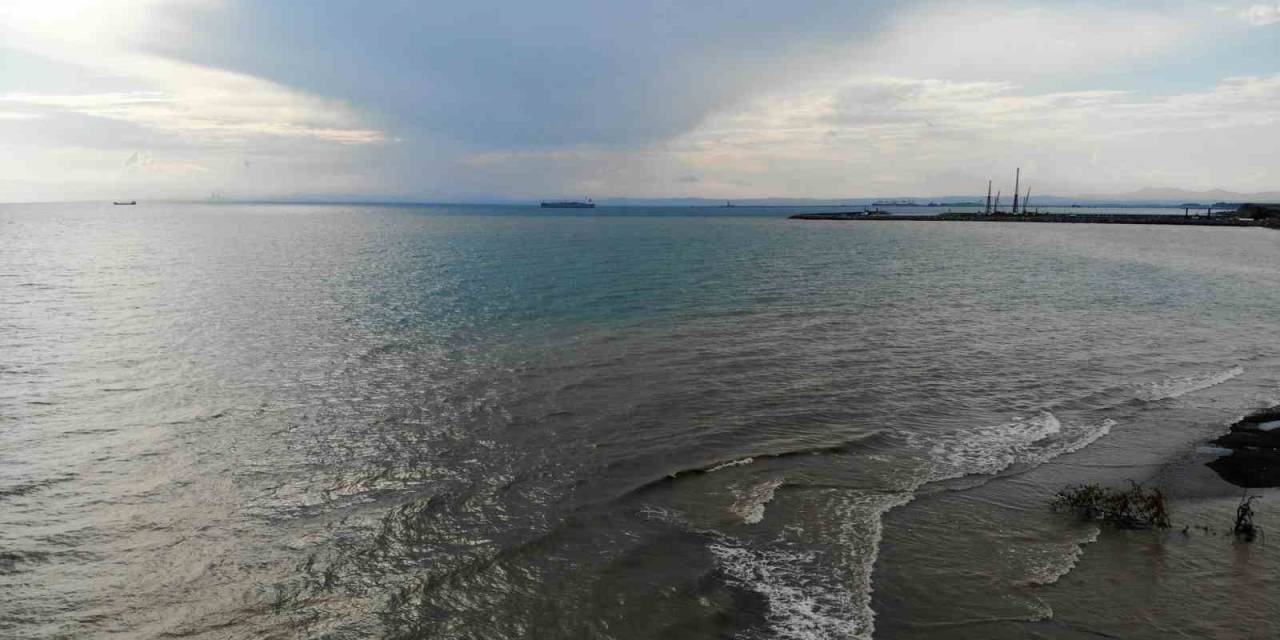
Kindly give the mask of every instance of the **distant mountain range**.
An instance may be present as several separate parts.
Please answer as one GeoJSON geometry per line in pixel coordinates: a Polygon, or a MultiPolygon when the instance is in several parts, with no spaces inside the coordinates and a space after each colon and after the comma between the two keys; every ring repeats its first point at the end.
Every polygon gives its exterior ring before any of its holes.
{"type": "Polygon", "coordinates": [[[1121,194],[1099,194],[1080,196],[1081,200],[1098,201],[1169,203],[1196,202],[1201,203],[1226,202],[1280,202],[1280,191],[1249,193],[1234,192],[1218,189],[1200,191],[1171,188],[1149,188],[1121,194]]]}
{"type": "MultiPolygon", "coordinates": [[[[1065,206],[1073,204],[1138,206],[1149,205],[1202,204],[1260,202],[1280,202],[1280,191],[1249,193],[1234,192],[1218,189],[1201,191],[1167,188],[1144,188],[1132,192],[1112,194],[1088,194],[1073,196],[1042,195],[1032,194],[1032,206],[1065,206]]],[[[932,203],[944,205],[966,202],[983,202],[986,194],[925,197],[899,196],[895,197],[818,199],[798,198],[755,198],[735,199],[730,201],[704,198],[600,198],[595,201],[602,205],[625,206],[723,206],[729,201],[735,206],[863,206],[875,203],[890,203],[910,202],[921,205],[932,203]]],[[[1002,199],[1002,204],[1008,204],[1011,198],[1006,194],[1002,199]]]]}

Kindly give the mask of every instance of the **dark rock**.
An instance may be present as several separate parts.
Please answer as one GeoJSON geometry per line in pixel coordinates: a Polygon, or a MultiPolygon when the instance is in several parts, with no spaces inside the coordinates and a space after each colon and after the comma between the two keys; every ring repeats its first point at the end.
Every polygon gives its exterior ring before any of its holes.
{"type": "Polygon", "coordinates": [[[1236,451],[1208,463],[1207,466],[1217,473],[1222,479],[1236,486],[1246,488],[1263,488],[1280,486],[1280,455],[1273,451],[1258,451],[1245,449],[1236,451]]]}
{"type": "Polygon", "coordinates": [[[1280,452],[1280,428],[1273,428],[1269,430],[1262,429],[1261,425],[1271,422],[1280,422],[1280,407],[1275,407],[1246,416],[1230,426],[1230,433],[1213,441],[1214,445],[1234,449],[1248,448],[1257,449],[1272,449],[1280,452]]]}
{"type": "Polygon", "coordinates": [[[1233,430],[1232,432],[1212,441],[1213,445],[1231,449],[1240,449],[1244,448],[1257,449],[1280,449],[1280,430],[1274,430],[1269,432],[1241,430],[1233,430]]]}
{"type": "Polygon", "coordinates": [[[1280,429],[1261,430],[1260,425],[1274,421],[1280,421],[1280,406],[1248,415],[1232,425],[1229,433],[1212,441],[1214,445],[1233,450],[1229,454],[1207,464],[1222,478],[1237,486],[1249,488],[1280,487],[1280,429]]]}

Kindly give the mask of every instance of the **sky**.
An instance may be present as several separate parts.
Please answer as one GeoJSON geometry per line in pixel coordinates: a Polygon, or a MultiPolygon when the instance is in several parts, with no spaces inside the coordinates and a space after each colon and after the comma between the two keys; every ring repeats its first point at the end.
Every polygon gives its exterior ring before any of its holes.
{"type": "Polygon", "coordinates": [[[1280,2],[1027,1],[948,2],[596,0],[507,1],[353,0],[5,0],[0,3],[0,202],[101,199],[346,197],[459,201],[590,197],[821,198],[984,194],[987,180],[1008,181],[1016,165],[1038,194],[1118,194],[1148,187],[1280,191],[1280,2]]]}

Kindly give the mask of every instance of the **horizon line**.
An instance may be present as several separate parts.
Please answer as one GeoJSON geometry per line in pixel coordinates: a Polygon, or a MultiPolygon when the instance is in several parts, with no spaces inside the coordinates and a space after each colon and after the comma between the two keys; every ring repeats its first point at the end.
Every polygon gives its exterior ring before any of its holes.
{"type": "MultiPolygon", "coordinates": [[[[666,196],[658,197],[612,196],[588,199],[597,204],[615,202],[607,207],[647,206],[644,202],[662,203],[692,208],[733,208],[725,205],[749,207],[857,206],[876,203],[892,206],[955,206],[971,202],[982,202],[986,195],[921,196],[854,196],[827,198],[777,196],[734,198],[720,198],[696,196],[666,196]],[[777,201],[789,201],[795,204],[781,203],[777,201]]],[[[178,198],[130,199],[140,202],[184,204],[323,204],[423,206],[536,206],[554,200],[542,198],[444,199],[421,199],[389,195],[317,197],[303,196],[228,198],[178,198]]],[[[1244,204],[1253,202],[1247,199],[1212,202],[1190,202],[1180,198],[1157,197],[1145,198],[1140,197],[1118,198],[1099,194],[1095,196],[1062,196],[1047,194],[1034,199],[1086,203],[1092,206],[1150,204],[1244,204]]],[[[0,201],[0,205],[69,204],[108,203],[113,199],[80,198],[65,200],[0,201]]],[[[1271,195],[1271,191],[1253,194],[1232,193],[1239,196],[1271,195]]]]}

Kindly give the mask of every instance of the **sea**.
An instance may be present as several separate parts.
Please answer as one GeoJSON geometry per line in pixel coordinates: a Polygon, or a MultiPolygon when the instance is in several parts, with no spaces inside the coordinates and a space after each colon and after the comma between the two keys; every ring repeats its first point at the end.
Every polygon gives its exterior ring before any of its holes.
{"type": "Polygon", "coordinates": [[[132,207],[98,203],[0,205],[0,637],[11,638],[1274,638],[1280,635],[1280,492],[1255,488],[1257,521],[1275,540],[1245,543],[1228,534],[1243,489],[1226,484],[1203,464],[1219,454],[1206,443],[1246,412],[1280,403],[1280,232],[1265,229],[1068,224],[787,220],[807,208],[601,208],[569,211],[520,206],[142,203],[132,207]],[[1050,509],[1055,491],[1083,483],[1161,488],[1169,498],[1172,529],[1124,530],[1050,509]]]}

